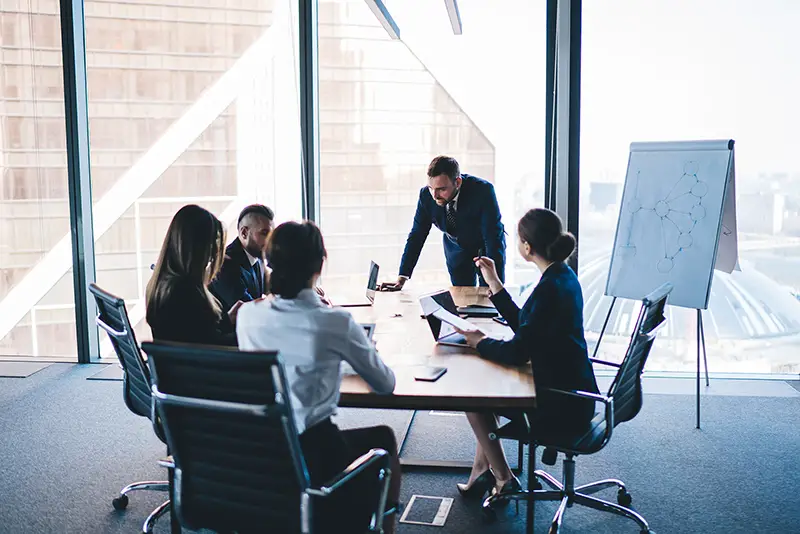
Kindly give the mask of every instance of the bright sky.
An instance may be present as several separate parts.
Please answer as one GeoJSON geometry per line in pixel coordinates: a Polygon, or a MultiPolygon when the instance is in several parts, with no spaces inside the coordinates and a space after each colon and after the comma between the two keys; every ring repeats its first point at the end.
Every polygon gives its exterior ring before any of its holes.
{"type": "MultiPolygon", "coordinates": [[[[623,181],[630,141],[732,138],[736,140],[737,182],[748,182],[760,173],[787,172],[800,174],[800,0],[587,0],[583,2],[582,171],[583,179],[623,181]]],[[[545,0],[458,0],[465,35],[453,37],[442,0],[385,0],[405,39],[499,149],[523,152],[532,167],[542,169],[544,125],[545,0]]]]}

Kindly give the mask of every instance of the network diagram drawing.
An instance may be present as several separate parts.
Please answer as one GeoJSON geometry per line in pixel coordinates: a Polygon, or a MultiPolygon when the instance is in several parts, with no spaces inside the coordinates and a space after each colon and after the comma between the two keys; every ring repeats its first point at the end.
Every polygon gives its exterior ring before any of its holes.
{"type": "MultiPolygon", "coordinates": [[[[632,197],[624,208],[630,217],[625,242],[619,245],[621,254],[631,256],[636,256],[637,245],[632,241],[635,226],[651,223],[641,218],[645,217],[655,217],[660,221],[663,256],[657,263],[656,267],[659,273],[668,273],[672,270],[679,255],[694,245],[693,232],[699,222],[705,218],[707,210],[703,203],[709,189],[707,183],[697,177],[699,166],[696,161],[686,161],[683,166],[683,173],[666,195],[655,201],[654,205],[644,205],[639,196],[639,186],[641,171],[636,172],[632,197]]],[[[654,242],[650,246],[657,246],[654,242]]]]}

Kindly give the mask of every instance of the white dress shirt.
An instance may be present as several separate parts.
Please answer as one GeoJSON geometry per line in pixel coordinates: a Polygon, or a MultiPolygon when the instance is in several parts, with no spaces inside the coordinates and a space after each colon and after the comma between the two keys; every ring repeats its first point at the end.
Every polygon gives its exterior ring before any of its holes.
{"type": "MultiPolygon", "coordinates": [[[[249,263],[251,267],[255,265],[256,263],[260,261],[260,259],[252,255],[245,249],[244,250],[244,251],[249,261],[249,263]]],[[[263,266],[263,261],[261,264],[262,272],[264,271],[263,266]]]]}
{"type": "Polygon", "coordinates": [[[245,303],[238,312],[236,327],[239,349],[247,351],[277,350],[283,360],[290,392],[294,418],[298,433],[335,414],[339,399],[342,362],[348,362],[376,393],[392,393],[396,384],[394,373],[382,360],[361,326],[353,318],[349,312],[341,308],[331,308],[322,303],[318,295],[311,289],[303,289],[295,299],[276,298],[245,303]]]}

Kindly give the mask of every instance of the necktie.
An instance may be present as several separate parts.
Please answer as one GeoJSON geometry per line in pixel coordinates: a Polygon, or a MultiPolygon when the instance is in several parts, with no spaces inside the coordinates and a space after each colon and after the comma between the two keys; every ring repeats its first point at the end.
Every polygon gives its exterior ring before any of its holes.
{"type": "Polygon", "coordinates": [[[256,285],[256,290],[258,294],[253,297],[258,298],[263,294],[263,286],[264,278],[260,267],[261,261],[257,261],[253,264],[252,268],[255,279],[256,285]]]}
{"type": "Polygon", "coordinates": [[[456,234],[456,220],[455,205],[455,201],[449,201],[446,206],[446,232],[454,237],[456,234]]]}

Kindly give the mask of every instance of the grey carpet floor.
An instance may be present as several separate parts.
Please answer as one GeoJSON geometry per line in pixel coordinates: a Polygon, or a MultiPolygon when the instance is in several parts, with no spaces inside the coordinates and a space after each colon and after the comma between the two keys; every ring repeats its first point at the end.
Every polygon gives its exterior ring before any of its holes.
{"type": "MultiPolygon", "coordinates": [[[[608,447],[594,456],[578,458],[578,484],[610,476],[624,479],[634,497],[634,505],[659,533],[701,533],[800,532],[800,471],[796,464],[800,451],[800,399],[793,397],[710,396],[703,400],[703,430],[694,429],[694,397],[681,395],[648,395],[643,412],[633,421],[619,427],[608,447]]],[[[129,413],[121,399],[121,382],[85,380],[97,367],[55,364],[25,379],[0,379],[0,533],[135,533],[150,510],[160,503],[164,494],[145,492],[133,496],[126,512],[115,512],[109,502],[124,484],[136,480],[164,478],[165,474],[155,463],[165,449],[152,433],[148,422],[129,413]]],[[[453,508],[444,528],[400,525],[400,534],[433,533],[523,533],[524,504],[518,517],[512,504],[494,524],[484,524],[477,505],[460,499],[453,485],[466,477],[462,472],[411,471],[403,474],[403,500],[415,494],[455,497],[453,508]]],[[[475,444],[462,418],[418,417],[405,450],[413,455],[470,459],[475,444]]],[[[639,531],[632,522],[603,513],[576,507],[568,509],[562,532],[635,533],[639,531]]],[[[385,423],[401,431],[409,413],[343,410],[339,418],[342,426],[385,423]]],[[[536,505],[536,532],[544,532],[556,506],[553,502],[536,505]]],[[[165,521],[156,528],[157,533],[169,532],[165,521]]],[[[549,470],[560,477],[558,467],[549,470]]]]}
{"type": "Polygon", "coordinates": [[[5,378],[25,378],[49,366],[49,363],[30,362],[18,361],[0,361],[0,377],[5,378]]]}

